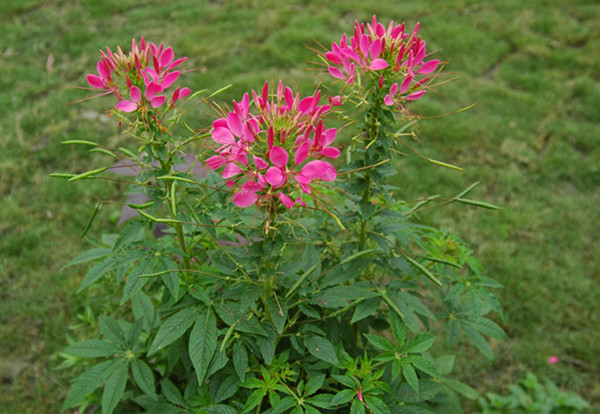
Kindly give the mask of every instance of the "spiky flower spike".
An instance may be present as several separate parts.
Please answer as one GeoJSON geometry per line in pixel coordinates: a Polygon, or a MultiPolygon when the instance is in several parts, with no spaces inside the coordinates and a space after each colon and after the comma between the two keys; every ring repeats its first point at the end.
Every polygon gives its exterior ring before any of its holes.
{"type": "Polygon", "coordinates": [[[277,202],[290,209],[297,205],[306,206],[305,198],[317,198],[314,188],[319,181],[335,181],[337,174],[335,168],[322,158],[337,158],[341,152],[331,145],[336,137],[337,129],[325,127],[321,117],[330,110],[331,105],[319,105],[321,92],[317,91],[314,95],[303,98],[279,81],[275,94],[270,94],[269,83],[265,83],[261,94],[252,90],[252,99],[247,92],[240,102],[233,101],[233,110],[213,122],[212,139],[221,146],[215,150],[217,154],[207,160],[207,165],[215,171],[224,166],[222,177],[227,180],[227,185],[235,188],[233,202],[241,208],[254,205],[265,206],[272,212],[277,210],[277,202]]]}
{"type": "MultiPolygon", "coordinates": [[[[106,52],[100,50],[101,58],[97,64],[97,74],[87,74],[87,80],[91,87],[104,90],[110,94],[114,94],[119,101],[116,106],[118,110],[129,113],[144,109],[161,107],[167,100],[163,93],[176,81],[181,72],[172,70],[187,59],[186,57],[174,60],[174,53],[171,47],[165,48],[162,43],[158,46],[153,43],[147,43],[143,37],[138,44],[133,38],[131,51],[126,55],[118,45],[116,53],[107,47],[106,52]]],[[[178,100],[190,94],[190,88],[175,88],[169,103],[169,107],[173,107],[178,100]]]]}
{"type": "Polygon", "coordinates": [[[328,64],[328,72],[337,79],[345,80],[347,84],[355,84],[361,82],[357,77],[368,75],[371,80],[376,80],[380,89],[386,88],[387,93],[384,98],[384,103],[389,106],[397,105],[402,110],[402,102],[420,99],[426,92],[425,85],[430,79],[430,74],[434,72],[440,64],[439,60],[424,60],[427,56],[426,49],[426,43],[418,36],[419,24],[410,32],[405,32],[405,23],[397,25],[392,21],[388,24],[387,28],[373,16],[372,22],[367,24],[356,22],[353,36],[349,40],[344,33],[339,43],[333,43],[331,49],[323,54],[328,64]]]}

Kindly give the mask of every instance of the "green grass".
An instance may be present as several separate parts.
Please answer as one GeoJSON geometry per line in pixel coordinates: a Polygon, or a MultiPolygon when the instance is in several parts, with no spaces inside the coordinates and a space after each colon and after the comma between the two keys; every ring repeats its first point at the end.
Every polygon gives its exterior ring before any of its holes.
{"type": "MultiPolygon", "coordinates": [[[[59,360],[53,355],[66,345],[66,336],[89,300],[85,294],[75,295],[82,269],[60,268],[87,245],[78,237],[97,200],[119,200],[122,187],[89,181],[70,184],[48,177],[51,172],[84,171],[107,161],[83,150],[59,145],[63,139],[102,139],[113,145],[126,142],[114,123],[102,118],[110,99],[67,105],[88,92],[66,87],[85,85],[85,74],[94,71],[98,49],[119,44],[126,48],[133,36],[173,45],[177,55],[190,56],[186,66],[204,68],[184,75],[190,88],[214,90],[230,82],[235,85],[220,97],[229,102],[275,76],[309,91],[321,80],[305,70],[315,58],[308,48],[317,40],[326,46],[351,29],[354,19],[367,20],[374,12],[383,20],[421,22],[421,35],[458,78],[420,101],[414,110],[425,115],[440,115],[477,103],[475,109],[450,117],[422,121],[417,149],[425,155],[464,167],[461,173],[436,167],[412,156],[401,161],[403,175],[396,178],[409,200],[427,194],[453,195],[477,180],[481,182],[473,196],[504,207],[497,213],[457,205],[424,213],[424,217],[454,231],[473,246],[490,275],[506,286],[499,294],[506,310],[507,341],[494,343],[498,359],[488,363],[467,345],[459,349],[458,375],[480,391],[499,391],[529,370],[548,377],[600,407],[600,259],[596,253],[600,231],[600,147],[598,137],[600,114],[600,37],[596,23],[600,18],[600,6],[594,1],[488,1],[449,0],[434,6],[424,1],[242,1],[63,1],[17,0],[0,5],[0,219],[0,412],[56,413],[68,388],[68,372],[56,370],[59,360]],[[558,355],[561,361],[554,366],[545,362],[550,355],[558,355]]],[[[97,235],[115,228],[119,205],[105,207],[91,231],[97,235]]],[[[202,104],[189,122],[200,128],[210,109],[202,104]]]]}

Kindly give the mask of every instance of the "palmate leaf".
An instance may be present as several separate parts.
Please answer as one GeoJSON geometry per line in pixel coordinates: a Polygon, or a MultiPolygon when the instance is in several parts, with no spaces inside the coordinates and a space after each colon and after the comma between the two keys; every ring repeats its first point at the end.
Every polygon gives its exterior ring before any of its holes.
{"type": "Polygon", "coordinates": [[[86,263],[112,254],[112,249],[103,247],[96,247],[98,248],[93,248],[85,251],[81,253],[74,258],[65,265],[64,265],[62,269],[75,265],[80,264],[86,263]]]}
{"type": "Polygon", "coordinates": [[[197,309],[193,307],[186,307],[166,320],[159,329],[153,342],[148,351],[148,356],[152,355],[179,338],[187,331],[197,318],[197,309]]]}
{"type": "Polygon", "coordinates": [[[116,367],[119,360],[109,360],[93,366],[78,377],[73,384],[63,405],[62,410],[76,406],[81,401],[88,395],[104,384],[104,383],[116,367]]]}
{"type": "Polygon", "coordinates": [[[368,395],[367,394],[364,398],[366,403],[374,414],[390,414],[390,410],[388,406],[380,399],[376,397],[368,395]]]}
{"type": "Polygon", "coordinates": [[[155,381],[153,373],[150,367],[143,361],[139,359],[133,359],[131,365],[131,369],[133,378],[138,386],[145,394],[149,396],[156,401],[158,398],[155,389],[155,381]]]}
{"type": "Polygon", "coordinates": [[[190,334],[188,350],[190,358],[195,369],[197,379],[199,384],[202,384],[207,372],[210,363],[217,346],[217,323],[215,315],[210,308],[205,308],[200,314],[190,334]]]}
{"type": "Polygon", "coordinates": [[[128,366],[129,364],[127,359],[120,359],[117,363],[115,368],[110,375],[105,385],[102,398],[102,414],[111,414],[118,404],[124,392],[127,381],[128,366]]]}
{"type": "Polygon", "coordinates": [[[352,317],[351,322],[353,324],[370,316],[376,313],[379,307],[381,300],[378,296],[373,298],[367,299],[362,301],[357,305],[355,309],[352,317]]]}
{"type": "Polygon", "coordinates": [[[248,354],[246,348],[241,340],[236,340],[233,345],[233,363],[235,370],[239,377],[241,381],[245,381],[245,377],[248,367],[248,354]]]}
{"type": "Polygon", "coordinates": [[[113,257],[109,257],[97,263],[87,272],[78,289],[77,292],[78,293],[101,278],[104,275],[118,266],[117,260],[113,257]]]}
{"type": "Polygon", "coordinates": [[[126,347],[127,345],[127,340],[125,334],[123,330],[117,321],[107,316],[103,315],[98,318],[100,333],[110,341],[121,346],[126,347]]]}
{"type": "Polygon", "coordinates": [[[487,358],[491,360],[495,359],[494,353],[491,347],[485,338],[478,332],[473,328],[464,323],[462,326],[465,333],[469,338],[475,347],[487,358]]]}
{"type": "Polygon", "coordinates": [[[319,359],[330,363],[334,365],[338,364],[339,362],[334,348],[330,341],[323,337],[315,336],[310,336],[303,341],[309,353],[319,359]]]}
{"type": "Polygon", "coordinates": [[[417,336],[410,341],[408,343],[406,347],[403,351],[406,353],[421,353],[427,351],[433,344],[435,340],[436,336],[433,334],[428,333],[424,333],[417,336]]]}
{"type": "Polygon", "coordinates": [[[67,348],[66,348],[64,352],[71,355],[86,358],[94,358],[111,356],[120,351],[114,344],[103,340],[92,339],[83,341],[73,344],[67,348]]]}
{"type": "Polygon", "coordinates": [[[407,364],[403,364],[402,371],[404,377],[411,388],[417,393],[419,392],[419,381],[416,372],[413,367],[410,363],[405,363],[407,364]]]}

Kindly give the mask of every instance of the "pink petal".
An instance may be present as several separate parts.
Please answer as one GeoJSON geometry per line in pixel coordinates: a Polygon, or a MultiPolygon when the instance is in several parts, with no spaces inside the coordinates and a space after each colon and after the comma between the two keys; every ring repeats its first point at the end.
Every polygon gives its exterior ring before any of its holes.
{"type": "Polygon", "coordinates": [[[381,44],[381,39],[377,38],[371,45],[369,51],[369,52],[371,59],[377,59],[381,51],[382,43],[381,44]]]}
{"type": "Polygon", "coordinates": [[[169,47],[162,52],[159,57],[159,64],[160,68],[165,68],[173,61],[174,55],[173,49],[169,47]]]}
{"type": "Polygon", "coordinates": [[[305,161],[309,153],[311,145],[309,141],[305,141],[296,151],[295,157],[294,160],[295,165],[298,165],[305,161]]]}
{"type": "Polygon", "coordinates": [[[400,89],[400,93],[402,94],[404,93],[409,89],[413,79],[410,75],[406,77],[401,84],[400,89]]]}
{"type": "Polygon", "coordinates": [[[388,94],[389,95],[386,95],[384,99],[384,103],[388,106],[393,106],[394,102],[394,99],[392,95],[388,94]]]}
{"type": "Polygon", "coordinates": [[[248,190],[242,190],[234,195],[233,200],[235,204],[239,207],[243,208],[248,207],[256,203],[258,197],[255,191],[248,190]]]}
{"type": "Polygon", "coordinates": [[[140,89],[138,87],[134,86],[130,88],[130,96],[132,101],[135,102],[140,103],[142,98],[140,89]]]}
{"type": "Polygon", "coordinates": [[[214,129],[211,135],[214,141],[221,144],[232,145],[236,142],[234,137],[229,128],[219,127],[214,129]]]}
{"type": "Polygon", "coordinates": [[[187,57],[183,57],[176,60],[171,64],[169,66],[166,70],[170,70],[174,68],[183,62],[187,60],[187,57]]]}
{"type": "Polygon", "coordinates": [[[431,60],[426,62],[421,66],[417,72],[417,73],[421,74],[425,74],[430,73],[436,70],[440,62],[439,60],[435,59],[436,60],[431,60]]]}
{"type": "Polygon", "coordinates": [[[269,156],[270,161],[277,167],[285,167],[289,159],[289,156],[287,152],[284,148],[277,146],[273,146],[270,151],[269,156]]]}
{"type": "Polygon", "coordinates": [[[162,94],[151,99],[151,101],[150,101],[153,108],[155,108],[159,107],[164,103],[166,99],[162,94]]]}
{"type": "Polygon", "coordinates": [[[104,62],[103,60],[99,60],[97,64],[97,69],[98,73],[102,79],[106,79],[110,77],[110,70],[104,62]]]}
{"type": "Polygon", "coordinates": [[[177,79],[179,76],[180,72],[178,71],[174,71],[165,76],[162,82],[161,83],[162,87],[165,89],[169,88],[177,79]]]}
{"type": "Polygon", "coordinates": [[[119,102],[116,106],[116,108],[124,112],[130,113],[135,111],[138,107],[138,105],[134,102],[126,100],[124,100],[119,102]]]}
{"type": "Polygon", "coordinates": [[[322,143],[323,146],[327,146],[332,143],[335,139],[337,134],[337,128],[330,128],[325,131],[324,136],[325,138],[322,143]]]}
{"type": "Polygon", "coordinates": [[[101,89],[105,88],[105,84],[103,80],[99,76],[92,74],[88,74],[87,77],[87,81],[89,85],[95,88],[99,88],[101,89]]]}
{"type": "Polygon", "coordinates": [[[315,97],[310,96],[312,97],[307,97],[301,100],[298,106],[298,111],[304,113],[309,112],[312,110],[315,99],[315,97]]]}
{"type": "Polygon", "coordinates": [[[289,209],[291,209],[295,204],[293,200],[291,199],[286,195],[282,193],[279,193],[278,196],[283,204],[289,209]]]}
{"type": "Polygon", "coordinates": [[[330,52],[325,53],[325,58],[332,63],[341,65],[343,63],[342,59],[339,55],[335,53],[330,51],[330,52]]]}
{"type": "Polygon", "coordinates": [[[409,95],[407,95],[405,99],[409,101],[414,101],[419,99],[428,91],[424,90],[420,90],[422,91],[415,92],[409,95]]]}
{"type": "Polygon", "coordinates": [[[222,177],[223,179],[227,179],[232,177],[242,172],[241,171],[241,170],[237,164],[233,163],[228,163],[230,164],[227,164],[223,172],[222,177]]]}
{"type": "Polygon", "coordinates": [[[338,79],[346,79],[346,76],[337,68],[329,65],[328,70],[331,76],[338,79]]]}
{"type": "Polygon", "coordinates": [[[399,84],[395,83],[390,87],[390,95],[395,96],[398,92],[398,85],[399,84]]]}
{"type": "Polygon", "coordinates": [[[242,134],[243,130],[241,121],[237,114],[230,112],[228,115],[227,119],[227,123],[229,127],[229,128],[234,135],[240,137],[242,134]]]}
{"type": "Polygon", "coordinates": [[[389,66],[386,60],[385,59],[377,58],[379,59],[374,59],[371,63],[369,68],[372,70],[379,70],[387,68],[389,66]]]}
{"type": "Polygon", "coordinates": [[[226,159],[220,155],[216,155],[211,157],[206,160],[206,165],[213,170],[215,170],[219,168],[226,163],[226,159]]]}
{"type": "Polygon", "coordinates": [[[308,163],[302,168],[301,173],[302,176],[312,179],[319,179],[327,181],[331,181],[335,180],[337,174],[334,168],[327,162],[320,160],[315,160],[308,163]]]}
{"type": "Polygon", "coordinates": [[[159,93],[163,92],[163,87],[159,84],[153,81],[147,85],[144,95],[145,94],[146,99],[151,100],[159,93]]]}
{"type": "Polygon", "coordinates": [[[259,170],[262,170],[268,167],[269,165],[265,160],[257,156],[253,156],[254,163],[259,170]]]}
{"type": "Polygon", "coordinates": [[[329,102],[332,106],[338,106],[342,105],[342,100],[340,95],[338,95],[336,96],[330,97],[328,98],[329,102]]]}
{"type": "Polygon", "coordinates": [[[284,184],[285,180],[285,176],[280,168],[272,166],[267,171],[265,175],[266,180],[273,188],[277,188],[284,184]]]}
{"type": "Polygon", "coordinates": [[[329,158],[337,158],[339,157],[341,153],[340,150],[334,147],[325,147],[320,153],[320,154],[329,158]]]}

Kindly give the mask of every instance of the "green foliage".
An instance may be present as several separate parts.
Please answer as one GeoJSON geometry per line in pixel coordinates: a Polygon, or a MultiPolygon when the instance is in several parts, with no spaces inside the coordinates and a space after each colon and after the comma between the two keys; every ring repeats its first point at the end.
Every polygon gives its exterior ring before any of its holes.
{"type": "Polygon", "coordinates": [[[560,390],[554,383],[546,379],[542,384],[534,374],[528,373],[525,378],[521,380],[516,384],[508,386],[510,392],[507,396],[502,396],[492,393],[488,393],[485,398],[479,398],[478,404],[482,414],[497,414],[508,413],[515,414],[535,412],[536,413],[561,414],[582,413],[586,411],[590,406],[586,401],[575,393],[567,392],[560,390]]]}

